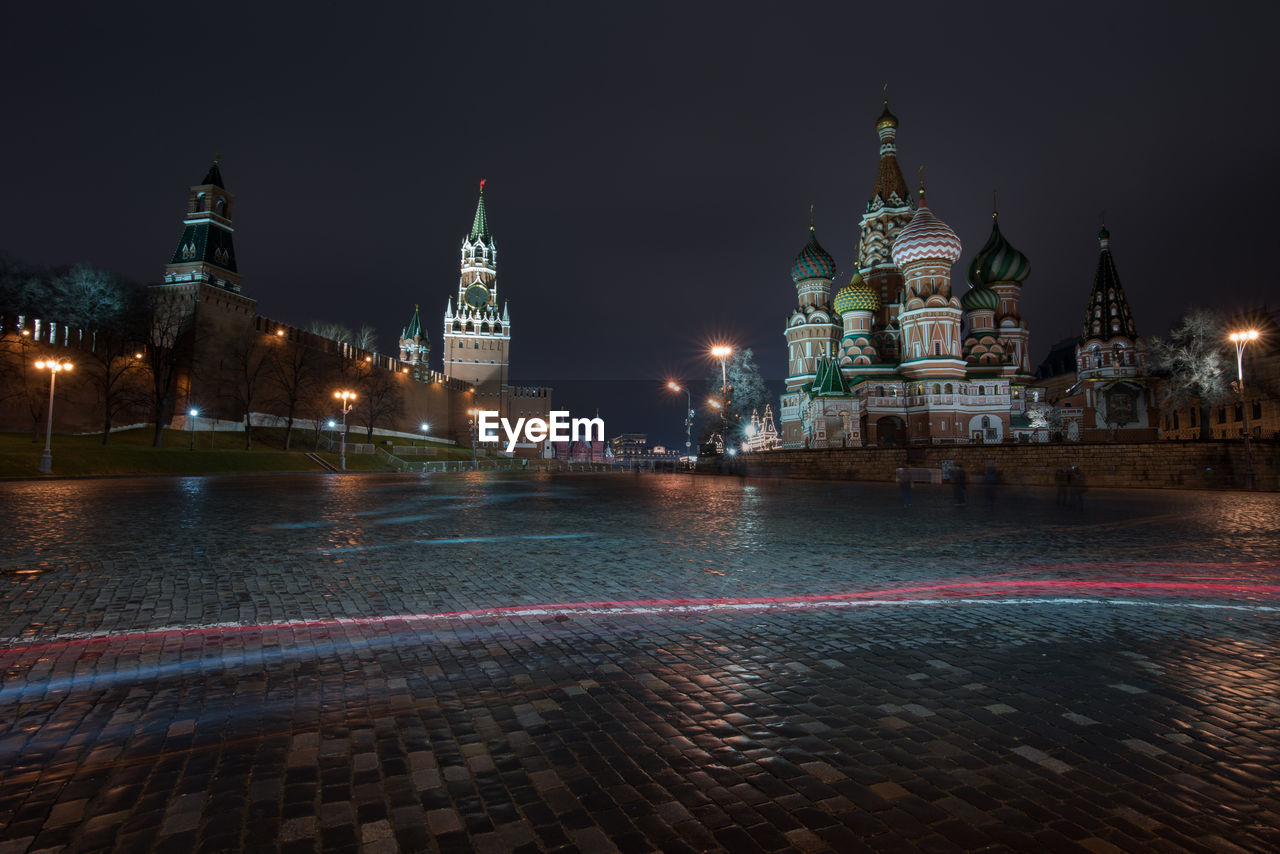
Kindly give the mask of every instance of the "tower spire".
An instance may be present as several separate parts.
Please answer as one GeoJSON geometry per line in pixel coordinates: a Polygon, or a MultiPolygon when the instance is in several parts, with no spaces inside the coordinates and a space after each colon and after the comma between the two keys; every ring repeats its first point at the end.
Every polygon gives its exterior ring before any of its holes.
{"type": "Polygon", "coordinates": [[[472,228],[468,238],[473,242],[490,242],[490,237],[487,222],[487,216],[484,199],[484,191],[485,179],[481,179],[479,187],[479,197],[472,228]]]}

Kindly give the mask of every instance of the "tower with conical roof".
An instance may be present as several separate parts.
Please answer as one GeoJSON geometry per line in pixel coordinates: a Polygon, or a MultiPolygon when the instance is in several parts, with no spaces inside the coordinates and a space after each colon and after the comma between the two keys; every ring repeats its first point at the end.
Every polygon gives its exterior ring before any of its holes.
{"type": "Polygon", "coordinates": [[[187,207],[183,231],[165,272],[165,284],[190,283],[204,283],[236,293],[241,291],[241,280],[234,251],[232,218],[235,196],[226,190],[220,170],[220,157],[215,157],[202,182],[189,188],[187,207]]]}
{"type": "Polygon", "coordinates": [[[896,137],[899,124],[898,118],[890,111],[886,95],[883,104],[883,109],[874,126],[879,140],[879,162],[874,184],[861,219],[857,253],[860,273],[869,286],[878,292],[882,306],[877,311],[877,326],[883,327],[896,322],[899,296],[904,283],[903,275],[892,259],[892,246],[898,234],[911,220],[915,210],[914,201],[903,176],[897,156],[896,137]]]}
{"type": "Polygon", "coordinates": [[[1110,234],[1104,225],[1098,235],[1100,253],[1089,303],[1077,349],[1078,376],[1082,379],[1092,379],[1140,376],[1146,372],[1146,350],[1144,341],[1138,334],[1120,280],[1110,246],[1110,234]]]}
{"type": "Polygon", "coordinates": [[[484,193],[485,181],[480,182],[479,197],[471,228],[462,241],[460,253],[460,273],[455,304],[453,296],[448,301],[444,318],[443,351],[443,371],[446,375],[484,388],[486,393],[498,394],[507,385],[509,365],[510,321],[506,305],[499,313],[496,284],[497,249],[488,224],[484,193]]]}
{"type": "Polygon", "coordinates": [[[403,329],[399,340],[400,360],[408,366],[412,376],[420,381],[429,381],[429,360],[430,346],[429,339],[421,323],[418,305],[415,305],[414,312],[408,325],[403,329]]]}
{"type": "Polygon", "coordinates": [[[1155,400],[1153,383],[1147,376],[1145,341],[1138,335],[1120,280],[1110,246],[1110,234],[1104,225],[1098,235],[1100,252],[1089,302],[1076,351],[1078,383],[1068,392],[1080,395],[1079,405],[1083,411],[1084,438],[1113,438],[1122,428],[1129,437],[1156,438],[1155,400]]]}

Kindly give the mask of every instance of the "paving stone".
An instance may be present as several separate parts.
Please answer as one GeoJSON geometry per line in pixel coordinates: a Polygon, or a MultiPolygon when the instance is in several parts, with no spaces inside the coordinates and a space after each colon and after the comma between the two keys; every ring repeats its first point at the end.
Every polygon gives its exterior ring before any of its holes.
{"type": "Polygon", "coordinates": [[[1201,494],[1097,492],[1085,514],[1064,518],[1050,493],[1031,490],[980,517],[928,517],[926,487],[908,518],[873,484],[776,483],[696,478],[429,479],[381,476],[117,480],[0,485],[0,662],[0,851],[375,851],[934,850],[1274,850],[1280,843],[1280,803],[1274,786],[1280,656],[1276,552],[1280,497],[1257,494],[1213,495],[1233,512],[1204,514],[1201,494]],[[816,608],[804,597],[836,594],[898,604],[816,608]],[[124,511],[164,534],[141,539],[117,518],[124,511]],[[858,538],[827,542],[812,531],[843,531],[857,517],[858,538]],[[43,519],[62,502],[73,522],[56,532],[43,519]],[[1065,579],[1095,585],[1059,596],[1052,584],[1065,579]],[[486,510],[431,515],[441,504],[486,510]],[[1028,594],[1007,579],[1045,586],[1028,594]]]}

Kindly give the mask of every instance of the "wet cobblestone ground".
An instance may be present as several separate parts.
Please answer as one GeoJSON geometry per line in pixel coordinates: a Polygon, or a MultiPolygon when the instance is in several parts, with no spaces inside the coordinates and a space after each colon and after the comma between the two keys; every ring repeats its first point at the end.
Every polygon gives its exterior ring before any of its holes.
{"type": "Polygon", "coordinates": [[[857,851],[861,850],[1272,851],[1280,848],[1280,496],[1095,490],[1078,510],[1058,507],[1053,490],[971,494],[962,508],[944,488],[918,489],[907,509],[893,486],[602,475],[551,478],[308,476],[26,482],[0,485],[0,667],[0,851],[857,851]]]}

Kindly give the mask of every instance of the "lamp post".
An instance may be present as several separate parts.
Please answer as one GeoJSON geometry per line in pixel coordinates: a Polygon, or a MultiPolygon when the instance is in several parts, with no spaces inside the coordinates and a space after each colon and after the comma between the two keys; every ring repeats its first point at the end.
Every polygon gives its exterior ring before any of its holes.
{"type": "Polygon", "coordinates": [[[357,396],[354,392],[346,390],[334,391],[334,397],[340,401],[342,408],[342,435],[340,447],[340,469],[346,471],[345,456],[345,448],[347,432],[347,415],[352,407],[357,396]]]}
{"type": "Polygon", "coordinates": [[[1244,350],[1247,344],[1257,339],[1260,333],[1255,329],[1238,332],[1233,332],[1228,336],[1235,346],[1237,357],[1238,381],[1237,385],[1242,419],[1245,462],[1245,489],[1253,490],[1254,483],[1251,454],[1250,436],[1248,422],[1248,414],[1244,398],[1243,364],[1242,359],[1244,350]]]}
{"type": "Polygon", "coordinates": [[[466,410],[469,417],[468,424],[471,443],[471,447],[473,454],[473,470],[478,470],[478,464],[476,446],[478,421],[477,421],[479,409],[475,408],[466,410]]]}
{"type": "Polygon", "coordinates": [[[69,371],[73,368],[73,364],[69,362],[59,362],[55,360],[34,362],[36,369],[48,369],[51,373],[46,440],[46,444],[42,453],[39,465],[39,473],[46,474],[51,474],[51,440],[52,416],[56,378],[57,374],[64,370],[69,371]]]}
{"type": "Polygon", "coordinates": [[[684,424],[686,431],[686,438],[685,447],[687,456],[692,456],[691,445],[691,428],[694,412],[691,403],[691,396],[688,389],[682,387],[673,381],[669,381],[667,385],[672,390],[678,392],[683,390],[686,394],[686,406],[684,424]]]}
{"type": "Polygon", "coordinates": [[[189,448],[190,452],[194,450],[194,430],[195,420],[199,414],[199,410],[195,408],[189,409],[189,438],[190,436],[189,448]]]}
{"type": "Polygon", "coordinates": [[[725,345],[716,345],[711,348],[711,355],[719,360],[722,371],[721,401],[722,437],[727,433],[727,409],[728,405],[727,392],[727,374],[725,361],[733,352],[733,348],[725,345]]]}

